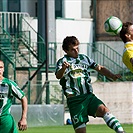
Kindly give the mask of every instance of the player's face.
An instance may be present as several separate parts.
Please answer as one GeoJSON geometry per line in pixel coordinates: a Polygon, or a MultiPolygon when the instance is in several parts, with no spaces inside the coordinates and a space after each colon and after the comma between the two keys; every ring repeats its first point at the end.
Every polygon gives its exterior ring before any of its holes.
{"type": "Polygon", "coordinates": [[[69,48],[69,50],[65,51],[69,57],[76,58],[78,57],[79,49],[79,45],[73,46],[74,45],[70,45],[69,48]]]}
{"type": "Polygon", "coordinates": [[[0,62],[0,76],[3,75],[4,69],[4,64],[1,60],[0,62]]]}
{"type": "Polygon", "coordinates": [[[130,35],[129,34],[130,41],[133,41],[133,25],[131,25],[128,30],[128,31],[130,35]]]}

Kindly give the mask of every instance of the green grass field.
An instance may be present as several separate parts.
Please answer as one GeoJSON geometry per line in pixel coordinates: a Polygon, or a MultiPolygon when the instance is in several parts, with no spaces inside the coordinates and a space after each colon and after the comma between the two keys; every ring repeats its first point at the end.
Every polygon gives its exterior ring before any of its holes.
{"type": "MultiPolygon", "coordinates": [[[[25,131],[23,133],[70,133],[74,133],[74,131],[72,127],[72,125],[65,125],[63,126],[53,126],[39,127],[29,128],[25,131]]],[[[105,125],[87,125],[87,133],[115,133],[114,131],[109,128],[105,125]]],[[[125,129],[126,133],[133,133],[133,124],[124,124],[123,127],[125,129]]],[[[23,131],[19,131],[19,133],[22,133],[22,132],[23,131]]]]}

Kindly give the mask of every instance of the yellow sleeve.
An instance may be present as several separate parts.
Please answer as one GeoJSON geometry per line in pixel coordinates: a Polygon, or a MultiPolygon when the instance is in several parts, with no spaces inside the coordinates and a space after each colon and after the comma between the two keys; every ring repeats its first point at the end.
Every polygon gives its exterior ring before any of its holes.
{"type": "Polygon", "coordinates": [[[130,61],[131,58],[133,58],[133,50],[128,50],[124,52],[123,55],[122,60],[123,62],[132,73],[133,71],[133,66],[130,61]]]}

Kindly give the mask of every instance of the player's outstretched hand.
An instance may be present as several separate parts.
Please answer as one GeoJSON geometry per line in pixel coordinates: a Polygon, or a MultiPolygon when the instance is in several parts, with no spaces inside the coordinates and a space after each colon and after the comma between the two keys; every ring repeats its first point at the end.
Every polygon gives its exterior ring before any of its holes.
{"type": "Polygon", "coordinates": [[[27,122],[26,118],[22,118],[18,123],[18,126],[19,130],[23,131],[27,129],[27,122]]]}

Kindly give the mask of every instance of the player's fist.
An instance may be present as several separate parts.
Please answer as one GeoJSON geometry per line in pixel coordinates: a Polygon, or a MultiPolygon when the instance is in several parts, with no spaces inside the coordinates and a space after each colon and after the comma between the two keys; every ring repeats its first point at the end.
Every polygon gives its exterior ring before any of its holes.
{"type": "Polygon", "coordinates": [[[67,62],[65,60],[62,65],[62,68],[66,69],[67,68],[71,65],[67,62]]]}
{"type": "Polygon", "coordinates": [[[20,131],[23,131],[27,129],[27,123],[26,119],[21,119],[18,123],[18,127],[20,131]]]}

